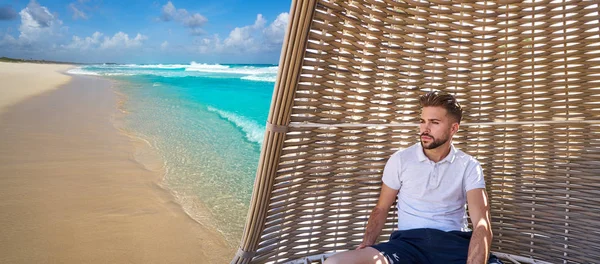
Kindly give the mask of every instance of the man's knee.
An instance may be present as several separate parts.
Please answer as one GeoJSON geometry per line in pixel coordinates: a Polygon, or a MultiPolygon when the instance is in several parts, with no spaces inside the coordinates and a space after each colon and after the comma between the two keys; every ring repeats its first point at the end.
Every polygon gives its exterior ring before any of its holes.
{"type": "Polygon", "coordinates": [[[352,250],[339,253],[333,255],[325,260],[324,264],[337,264],[360,263],[379,263],[384,264],[388,262],[383,255],[378,251],[375,248],[369,247],[363,249],[357,250],[352,250]]]}
{"type": "Polygon", "coordinates": [[[329,257],[325,260],[324,264],[336,264],[341,263],[338,256],[340,254],[338,253],[336,254],[335,254],[329,257]]]}

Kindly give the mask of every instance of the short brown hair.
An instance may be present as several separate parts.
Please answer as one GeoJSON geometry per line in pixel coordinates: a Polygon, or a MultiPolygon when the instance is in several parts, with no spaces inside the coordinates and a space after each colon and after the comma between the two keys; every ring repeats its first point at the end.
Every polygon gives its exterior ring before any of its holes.
{"type": "Polygon", "coordinates": [[[431,91],[420,97],[420,103],[421,107],[442,107],[447,110],[448,114],[452,117],[456,119],[456,121],[460,124],[462,117],[462,108],[454,96],[445,92],[439,91],[431,91]]]}

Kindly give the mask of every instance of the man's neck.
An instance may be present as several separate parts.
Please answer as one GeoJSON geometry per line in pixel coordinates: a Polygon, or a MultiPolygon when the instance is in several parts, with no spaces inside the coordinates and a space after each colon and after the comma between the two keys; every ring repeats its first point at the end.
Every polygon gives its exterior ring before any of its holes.
{"type": "Polygon", "coordinates": [[[449,139],[449,141],[442,145],[434,149],[427,149],[423,148],[424,154],[432,161],[437,163],[438,162],[445,158],[450,152],[451,148],[451,142],[449,139]]]}

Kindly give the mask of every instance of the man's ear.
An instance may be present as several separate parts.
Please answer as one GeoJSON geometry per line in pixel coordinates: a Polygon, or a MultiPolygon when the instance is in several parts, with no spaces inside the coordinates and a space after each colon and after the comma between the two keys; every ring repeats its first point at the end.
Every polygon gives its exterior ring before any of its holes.
{"type": "Polygon", "coordinates": [[[451,133],[454,134],[458,132],[459,128],[459,124],[455,122],[455,124],[454,122],[451,126],[451,133]]]}

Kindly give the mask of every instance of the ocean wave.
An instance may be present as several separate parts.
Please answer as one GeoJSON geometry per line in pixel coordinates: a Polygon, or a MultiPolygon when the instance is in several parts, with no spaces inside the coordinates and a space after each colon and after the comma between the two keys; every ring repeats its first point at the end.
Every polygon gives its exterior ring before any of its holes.
{"type": "Polygon", "coordinates": [[[217,64],[195,63],[197,62],[193,61],[188,65],[186,65],[186,68],[199,70],[206,69],[210,70],[211,69],[226,69],[230,68],[229,66],[217,64]]]}
{"type": "Polygon", "coordinates": [[[106,72],[108,73],[104,73],[103,75],[108,76],[133,76],[138,74],[132,73],[116,72],[106,72]]]}
{"type": "Polygon", "coordinates": [[[268,82],[275,82],[278,70],[278,66],[273,66],[231,65],[197,63],[193,61],[189,64],[113,64],[91,65],[79,67],[71,70],[69,73],[74,74],[89,75],[112,76],[123,76],[148,75],[177,78],[186,77],[225,78],[238,78],[249,81],[268,82]]]}
{"type": "Polygon", "coordinates": [[[116,65],[116,67],[121,67],[134,68],[140,68],[159,69],[184,69],[190,65],[178,64],[125,64],[123,65],[116,65]]]}
{"type": "Polygon", "coordinates": [[[88,75],[99,76],[100,74],[91,71],[85,70],[81,68],[74,68],[67,71],[68,74],[79,75],[88,75]]]}
{"type": "Polygon", "coordinates": [[[278,70],[278,66],[267,67],[245,66],[236,67],[232,67],[227,65],[213,64],[202,64],[191,62],[190,66],[185,68],[185,71],[192,71],[212,73],[240,74],[247,75],[270,74],[276,75],[278,70]]]}
{"type": "Polygon", "coordinates": [[[193,76],[195,75],[182,71],[166,71],[154,70],[147,68],[137,70],[133,67],[123,70],[125,68],[117,69],[113,67],[86,66],[70,69],[67,73],[77,75],[83,75],[106,76],[127,76],[146,75],[150,75],[164,77],[184,77],[193,76]]]}
{"type": "Polygon", "coordinates": [[[241,79],[246,80],[254,81],[271,82],[276,82],[276,77],[278,76],[263,76],[253,75],[249,75],[241,78],[241,79]]]}
{"type": "Polygon", "coordinates": [[[264,138],[265,127],[261,126],[254,121],[242,116],[229,112],[225,111],[209,106],[208,109],[210,111],[216,113],[223,118],[231,122],[239,128],[245,133],[246,137],[249,141],[257,143],[262,145],[264,138]]]}

